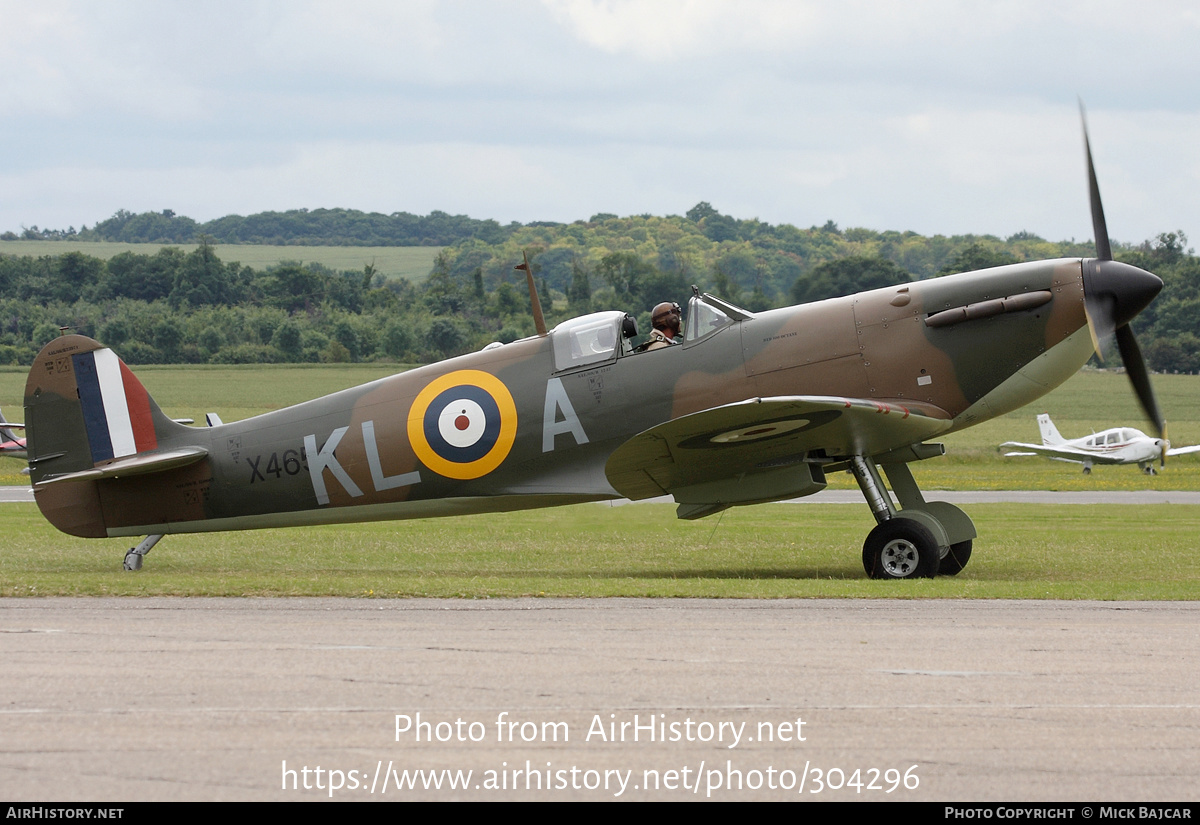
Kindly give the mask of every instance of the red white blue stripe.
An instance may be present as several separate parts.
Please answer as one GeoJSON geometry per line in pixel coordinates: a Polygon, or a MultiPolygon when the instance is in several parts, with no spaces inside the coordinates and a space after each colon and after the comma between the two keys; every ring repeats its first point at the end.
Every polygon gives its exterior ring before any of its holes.
{"type": "Polygon", "coordinates": [[[94,463],[157,449],[157,441],[152,419],[148,394],[142,385],[111,349],[100,349],[72,356],[87,435],[94,463]]]}

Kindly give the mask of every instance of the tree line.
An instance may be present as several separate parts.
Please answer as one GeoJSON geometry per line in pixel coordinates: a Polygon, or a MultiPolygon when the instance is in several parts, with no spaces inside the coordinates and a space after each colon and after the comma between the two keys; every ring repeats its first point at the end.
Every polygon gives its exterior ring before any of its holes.
{"type": "Polygon", "coordinates": [[[168,209],[159,212],[132,213],[123,209],[90,228],[42,229],[37,226],[23,227],[20,233],[9,231],[0,234],[0,240],[68,240],[136,243],[190,244],[203,235],[219,243],[234,244],[373,246],[446,246],[466,238],[478,238],[487,242],[497,242],[508,236],[519,224],[504,226],[493,220],[481,220],[435,211],[424,217],[404,212],[386,214],[344,209],[299,209],[280,212],[264,212],[246,216],[230,215],[201,223],[168,209]]]}
{"type": "MultiPolygon", "coordinates": [[[[206,237],[193,252],[168,247],[151,256],[125,252],[106,261],[80,253],[38,257],[5,255],[0,243],[0,363],[30,363],[38,348],[66,326],[115,346],[129,363],[223,363],[379,360],[428,361],[477,349],[496,339],[505,343],[533,332],[525,282],[512,268],[528,253],[549,324],[596,309],[622,309],[639,316],[639,328],[649,330],[649,308],[661,300],[685,301],[692,283],[756,311],[956,272],[1036,259],[1093,255],[1091,243],[1051,242],[1025,232],[1003,239],[990,236],[933,236],[837,227],[833,222],[804,229],[729,218],[703,202],[681,217],[595,215],[586,222],[513,225],[497,236],[463,235],[443,249],[427,279],[418,284],[386,279],[371,269],[338,272],[316,264],[284,263],[259,271],[235,262],[238,246],[219,246],[206,237]]],[[[1200,372],[1200,263],[1181,232],[1169,232],[1137,245],[1112,244],[1117,258],[1159,274],[1167,284],[1161,296],[1134,322],[1150,366],[1159,371],[1200,372]]]]}

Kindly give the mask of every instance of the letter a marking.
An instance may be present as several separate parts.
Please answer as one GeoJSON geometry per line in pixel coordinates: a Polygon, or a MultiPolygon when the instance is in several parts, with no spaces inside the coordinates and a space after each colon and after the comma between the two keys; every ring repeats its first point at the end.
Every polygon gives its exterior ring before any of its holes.
{"type": "Polygon", "coordinates": [[[550,378],[547,384],[543,421],[543,452],[549,452],[555,449],[555,437],[560,434],[568,433],[574,437],[577,445],[587,444],[589,440],[565,390],[559,378],[550,378]],[[561,411],[564,420],[559,421],[558,417],[561,411]]]}

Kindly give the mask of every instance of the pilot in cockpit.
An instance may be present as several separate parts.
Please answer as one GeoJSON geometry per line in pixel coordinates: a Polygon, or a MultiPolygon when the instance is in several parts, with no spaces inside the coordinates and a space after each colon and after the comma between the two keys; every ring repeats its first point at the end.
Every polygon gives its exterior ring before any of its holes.
{"type": "Polygon", "coordinates": [[[680,335],[682,312],[679,304],[674,302],[662,302],[655,306],[651,314],[652,328],[649,339],[637,348],[637,352],[644,352],[667,347],[677,343],[677,339],[680,335]]]}

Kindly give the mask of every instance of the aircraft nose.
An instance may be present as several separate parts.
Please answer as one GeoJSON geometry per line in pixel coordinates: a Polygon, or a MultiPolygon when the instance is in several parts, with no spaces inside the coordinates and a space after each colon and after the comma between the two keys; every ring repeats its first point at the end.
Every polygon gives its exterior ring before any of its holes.
{"type": "Polygon", "coordinates": [[[1124,326],[1146,307],[1157,295],[1163,287],[1163,282],[1158,276],[1134,266],[1117,261],[1092,259],[1085,262],[1083,273],[1084,289],[1089,299],[1109,305],[1114,329],[1124,326]]]}

